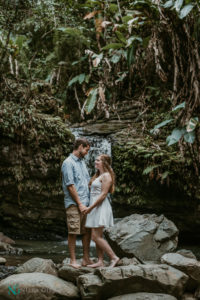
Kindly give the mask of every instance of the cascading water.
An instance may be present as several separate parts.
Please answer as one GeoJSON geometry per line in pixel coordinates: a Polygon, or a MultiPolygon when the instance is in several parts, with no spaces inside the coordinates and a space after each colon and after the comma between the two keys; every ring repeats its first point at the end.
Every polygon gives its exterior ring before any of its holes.
{"type": "Polygon", "coordinates": [[[79,138],[83,137],[87,139],[91,144],[90,150],[88,155],[85,157],[85,161],[87,165],[90,175],[92,175],[95,173],[94,164],[95,159],[98,155],[102,154],[106,154],[110,156],[111,156],[111,142],[109,139],[102,136],[94,135],[85,135],[82,128],[71,128],[71,131],[75,137],[75,138],[79,138]]]}

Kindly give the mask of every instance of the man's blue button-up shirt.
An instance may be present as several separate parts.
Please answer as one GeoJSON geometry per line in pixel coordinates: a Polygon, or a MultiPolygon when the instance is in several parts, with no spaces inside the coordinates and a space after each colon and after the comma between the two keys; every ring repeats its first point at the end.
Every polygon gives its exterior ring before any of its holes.
{"type": "Polygon", "coordinates": [[[64,161],[62,165],[61,172],[62,170],[62,183],[64,194],[64,202],[65,208],[68,208],[71,204],[77,205],[75,201],[72,198],[67,188],[68,185],[74,184],[75,187],[80,199],[81,203],[88,207],[89,203],[89,189],[88,185],[90,178],[87,168],[83,159],[79,158],[76,156],[72,154],[70,154],[64,161]]]}

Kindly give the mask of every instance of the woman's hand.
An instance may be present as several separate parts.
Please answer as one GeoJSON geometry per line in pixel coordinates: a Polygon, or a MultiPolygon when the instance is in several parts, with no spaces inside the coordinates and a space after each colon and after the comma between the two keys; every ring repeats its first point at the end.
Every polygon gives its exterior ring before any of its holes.
{"type": "Polygon", "coordinates": [[[87,207],[84,211],[83,213],[85,214],[83,215],[88,214],[92,211],[93,207],[91,206],[89,207],[87,207]]]}

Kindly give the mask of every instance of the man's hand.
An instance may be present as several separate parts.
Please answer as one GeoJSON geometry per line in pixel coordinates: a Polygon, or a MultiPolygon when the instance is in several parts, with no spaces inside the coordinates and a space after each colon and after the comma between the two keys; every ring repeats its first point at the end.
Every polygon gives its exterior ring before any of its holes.
{"type": "Polygon", "coordinates": [[[87,209],[87,207],[81,203],[81,204],[78,205],[78,207],[81,213],[85,213],[85,212],[87,209]]]}
{"type": "Polygon", "coordinates": [[[84,210],[84,215],[89,214],[92,210],[94,208],[90,207],[86,207],[86,210],[84,210]]]}

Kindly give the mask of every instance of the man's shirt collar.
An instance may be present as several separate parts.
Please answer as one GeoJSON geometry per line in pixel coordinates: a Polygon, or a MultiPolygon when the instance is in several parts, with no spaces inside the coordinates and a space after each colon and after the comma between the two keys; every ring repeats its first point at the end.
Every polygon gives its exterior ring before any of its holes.
{"type": "Polygon", "coordinates": [[[69,155],[76,161],[81,161],[83,159],[78,157],[72,153],[69,155]]]}

